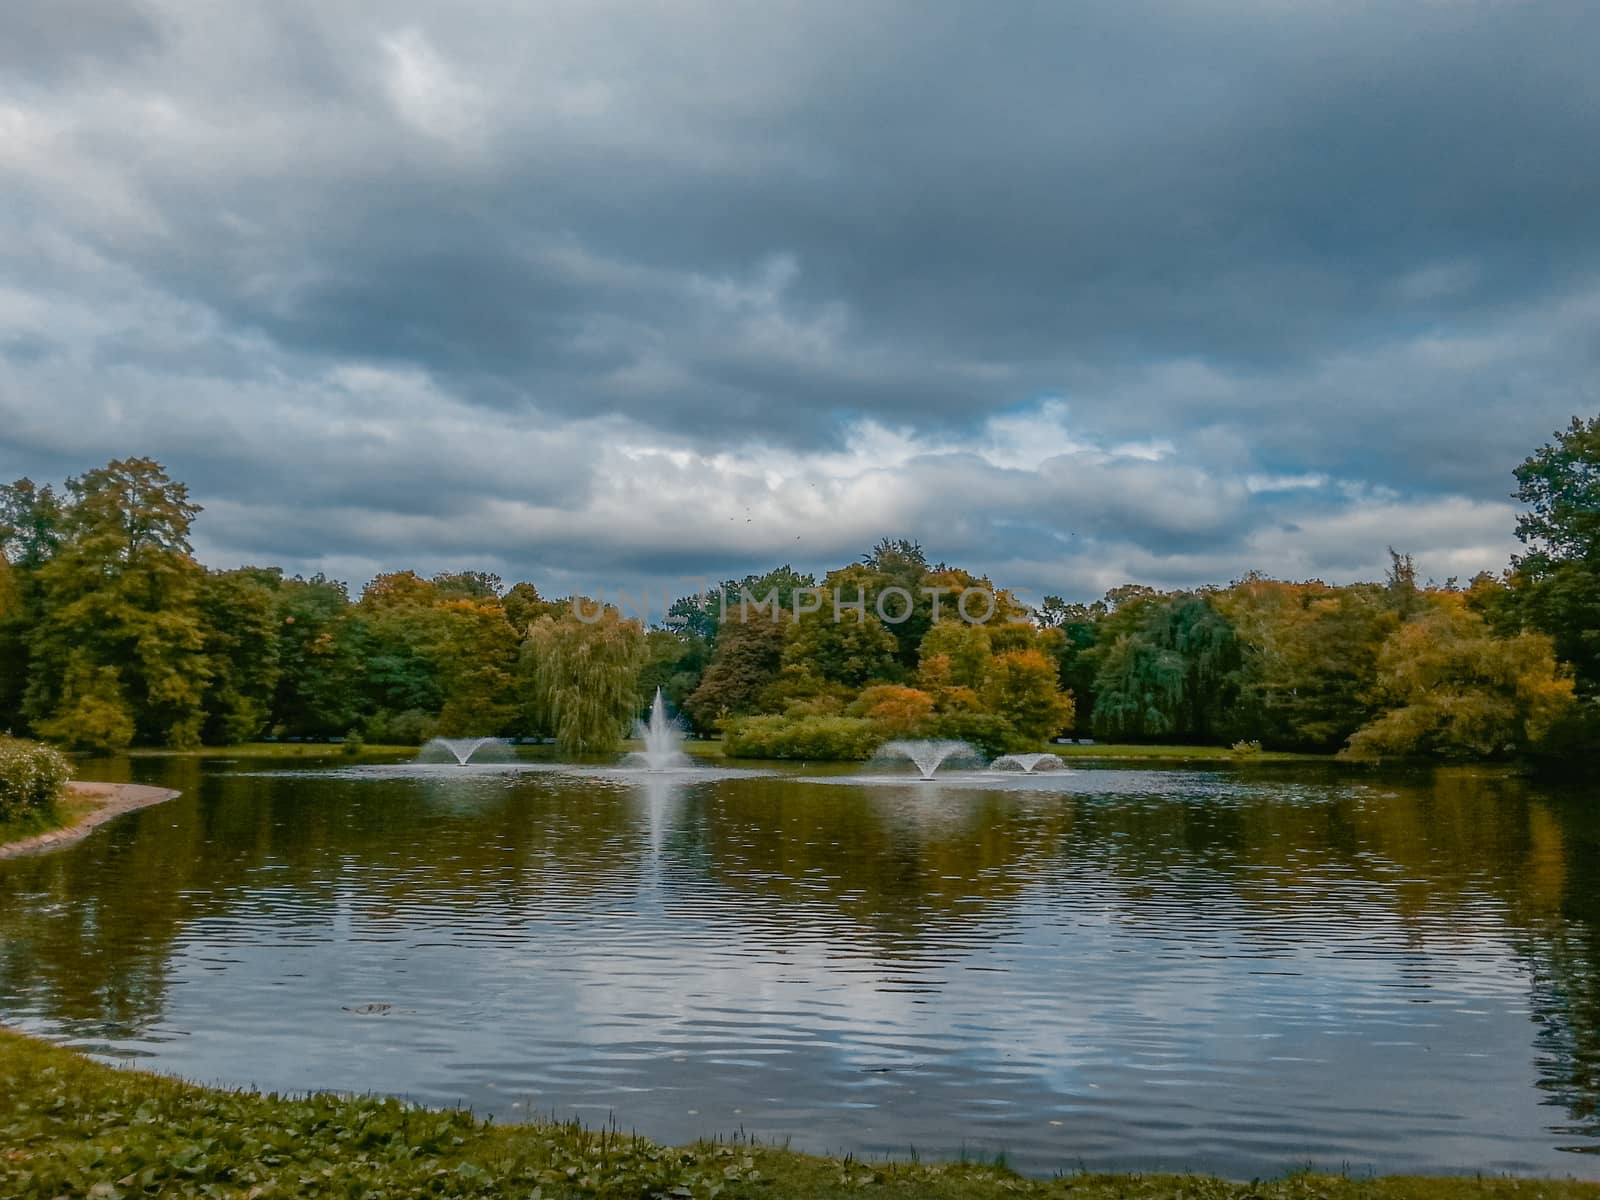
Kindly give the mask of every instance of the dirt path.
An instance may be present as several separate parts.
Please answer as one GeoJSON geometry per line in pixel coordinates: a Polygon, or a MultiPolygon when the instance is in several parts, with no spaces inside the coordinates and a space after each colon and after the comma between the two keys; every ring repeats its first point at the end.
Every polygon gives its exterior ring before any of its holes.
{"type": "Polygon", "coordinates": [[[68,784],[68,799],[89,802],[93,805],[69,826],[39,834],[0,846],[0,858],[47,852],[79,841],[100,825],[120,815],[154,805],[176,797],[181,793],[173,790],[136,784],[90,783],[74,781],[68,784]]]}

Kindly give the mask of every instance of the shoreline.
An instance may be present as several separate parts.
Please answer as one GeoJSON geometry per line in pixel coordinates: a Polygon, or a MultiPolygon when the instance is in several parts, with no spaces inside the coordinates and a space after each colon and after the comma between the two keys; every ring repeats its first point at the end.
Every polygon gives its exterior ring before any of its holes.
{"type": "Polygon", "coordinates": [[[0,1140],[17,1148],[0,1153],[0,1190],[21,1200],[46,1200],[65,1195],[176,1194],[181,1191],[281,1196],[367,1194],[477,1198],[678,1196],[701,1200],[834,1200],[877,1194],[945,1200],[1288,1200],[1514,1200],[1535,1194],[1545,1200],[1600,1200],[1600,1185],[1573,1176],[1491,1175],[1482,1171],[1428,1176],[1294,1172],[1248,1182],[1198,1173],[1088,1172],[1041,1177],[1019,1176],[998,1157],[925,1162],[917,1158],[813,1155],[741,1134],[671,1147],[608,1125],[590,1129],[572,1120],[500,1124],[462,1108],[432,1109],[377,1095],[319,1092],[282,1095],[198,1084],[136,1067],[110,1066],[44,1039],[0,1028],[0,1140]],[[124,1192],[129,1180],[143,1184],[141,1193],[124,1192]]]}
{"type": "Polygon", "coordinates": [[[86,837],[95,829],[119,816],[153,806],[175,798],[182,793],[171,789],[127,783],[102,783],[69,781],[63,800],[85,802],[93,805],[68,825],[0,845],[0,859],[44,853],[76,843],[86,837]]]}

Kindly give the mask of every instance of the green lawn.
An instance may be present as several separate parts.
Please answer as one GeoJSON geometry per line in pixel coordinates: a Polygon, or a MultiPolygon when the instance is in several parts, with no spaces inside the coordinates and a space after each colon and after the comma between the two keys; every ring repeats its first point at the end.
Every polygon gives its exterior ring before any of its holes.
{"type": "Polygon", "coordinates": [[[1336,762],[1332,755],[1308,754],[1278,751],[1264,751],[1250,755],[1237,755],[1227,746],[1205,746],[1150,744],[1070,744],[1064,745],[1052,744],[1041,748],[1067,757],[1084,758],[1183,761],[1276,762],[1336,762]]]}
{"type": "Polygon", "coordinates": [[[1023,1179],[1000,1165],[887,1162],[810,1156],[740,1140],[670,1149],[630,1135],[557,1124],[496,1126],[463,1111],[431,1111],[377,1098],[281,1097],[204,1088],[131,1070],[105,1067],[59,1047],[0,1030],[0,1194],[12,1200],[202,1196],[262,1200],[281,1197],[402,1198],[704,1197],[774,1199],[886,1195],[905,1197],[1073,1197],[1078,1200],[1180,1197],[1191,1200],[1428,1200],[1449,1197],[1598,1200],[1600,1185],[1465,1177],[1356,1179],[1298,1174],[1267,1182],[1238,1183],[1197,1176],[1073,1175],[1044,1180],[1023,1179]]]}
{"type": "MultiPolygon", "coordinates": [[[[270,759],[347,757],[343,744],[317,743],[262,742],[222,746],[205,746],[182,750],[154,747],[131,748],[126,753],[132,757],[231,758],[270,759]]],[[[369,745],[364,746],[351,757],[384,756],[416,756],[419,747],[408,745],[369,745]]]]}

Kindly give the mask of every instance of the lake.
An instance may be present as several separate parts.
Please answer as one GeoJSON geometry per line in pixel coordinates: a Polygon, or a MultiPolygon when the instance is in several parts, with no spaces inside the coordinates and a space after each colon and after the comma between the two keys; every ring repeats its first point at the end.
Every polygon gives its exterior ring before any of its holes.
{"type": "Polygon", "coordinates": [[[86,774],[183,788],[181,799],[117,820],[65,852],[0,862],[0,1021],[108,1057],[203,1081],[284,1090],[381,1091],[436,1105],[466,1103],[501,1120],[572,1115],[673,1142],[735,1130],[805,1149],[931,1158],[1002,1155],[1019,1170],[1193,1169],[1246,1178],[1306,1165],[1363,1172],[1511,1171],[1600,1176],[1600,802],[1481,770],[1392,775],[1300,765],[1210,769],[1083,767],[1036,777],[957,772],[931,782],[798,767],[653,775],[528,763],[439,767],[140,759],[95,763],[86,774]]]}

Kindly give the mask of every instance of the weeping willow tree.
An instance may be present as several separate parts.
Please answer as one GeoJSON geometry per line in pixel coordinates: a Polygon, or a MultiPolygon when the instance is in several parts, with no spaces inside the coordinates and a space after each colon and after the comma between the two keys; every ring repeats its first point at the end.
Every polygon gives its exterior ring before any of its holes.
{"type": "Polygon", "coordinates": [[[1095,683],[1094,729],[1099,737],[1143,741],[1161,737],[1199,741],[1225,739],[1236,732],[1243,657],[1231,624],[1202,596],[1176,594],[1144,598],[1111,619],[1123,618],[1127,626],[1101,652],[1095,683]]]}
{"type": "Polygon", "coordinates": [[[614,608],[607,607],[592,621],[580,620],[573,614],[540,617],[530,628],[525,653],[529,656],[534,695],[545,727],[553,731],[563,754],[606,753],[615,750],[641,707],[640,676],[647,656],[644,632],[637,621],[624,620],[614,608]]]}

